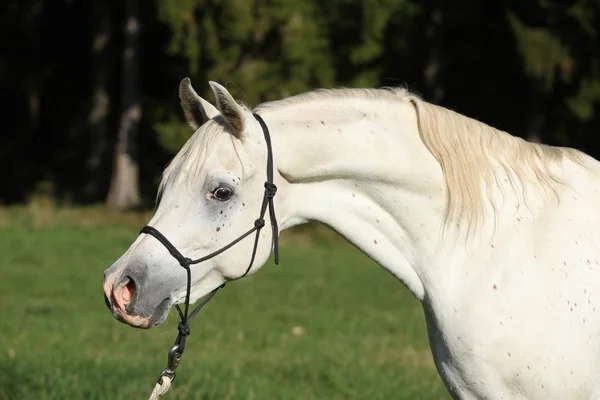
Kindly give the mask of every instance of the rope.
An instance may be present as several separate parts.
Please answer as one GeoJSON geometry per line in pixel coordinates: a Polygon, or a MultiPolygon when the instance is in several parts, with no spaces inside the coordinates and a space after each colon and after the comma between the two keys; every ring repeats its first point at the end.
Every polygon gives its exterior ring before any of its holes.
{"type": "Polygon", "coordinates": [[[171,385],[172,380],[167,376],[162,376],[160,381],[156,383],[156,384],[149,398],[149,400],[157,400],[165,394],[166,394],[169,389],[171,385]]]}

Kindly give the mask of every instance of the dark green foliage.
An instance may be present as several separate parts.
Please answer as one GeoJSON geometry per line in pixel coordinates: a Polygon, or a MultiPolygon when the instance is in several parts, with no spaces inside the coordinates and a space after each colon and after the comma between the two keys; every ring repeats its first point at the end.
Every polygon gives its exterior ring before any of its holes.
{"type": "Polygon", "coordinates": [[[600,3],[596,0],[575,0],[567,2],[559,0],[538,0],[531,5],[532,9],[529,15],[519,16],[512,10],[507,10],[507,19],[516,39],[517,50],[522,59],[523,69],[526,75],[535,82],[535,88],[547,98],[545,109],[550,125],[559,127],[569,136],[562,139],[567,145],[575,146],[590,139],[584,137],[594,134],[593,130],[598,128],[598,107],[600,99],[600,3]]]}
{"type": "MultiPolygon", "coordinates": [[[[343,0],[153,0],[141,7],[140,89],[143,112],[136,148],[142,191],[147,205],[152,204],[157,181],[166,163],[193,132],[186,124],[176,91],[182,78],[189,75],[199,95],[215,103],[207,81],[214,80],[227,87],[236,99],[251,105],[321,87],[403,85],[442,105],[528,139],[580,148],[597,157],[600,153],[594,133],[600,130],[598,107],[600,100],[600,2],[596,0],[493,0],[487,1],[343,0]]],[[[0,202],[22,201],[41,187],[62,201],[95,202],[105,199],[109,184],[120,106],[124,2],[96,0],[85,1],[9,0],[0,4],[0,46],[5,54],[0,60],[0,91],[3,131],[0,137],[0,166],[5,173],[0,193],[0,202]],[[92,119],[96,88],[103,87],[108,97],[108,114],[100,125],[92,119]],[[102,28],[112,33],[101,53],[96,51],[102,28]]]]}

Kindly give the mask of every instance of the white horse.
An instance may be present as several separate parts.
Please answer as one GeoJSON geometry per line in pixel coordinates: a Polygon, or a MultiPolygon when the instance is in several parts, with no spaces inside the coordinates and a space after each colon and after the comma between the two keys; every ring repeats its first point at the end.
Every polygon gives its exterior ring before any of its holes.
{"type": "MultiPolygon", "coordinates": [[[[600,163],[579,151],[530,143],[472,119],[427,102],[402,89],[320,90],[261,105],[253,111],[263,117],[272,134],[276,185],[280,188],[274,203],[281,229],[316,220],[333,228],[405,284],[424,307],[430,343],[437,369],[452,396],[461,399],[600,399],[600,250],[596,244],[600,230],[600,163]]],[[[160,230],[184,254],[198,258],[219,249],[252,226],[263,197],[267,149],[261,127],[248,108],[237,103],[223,86],[209,82],[216,96],[216,107],[198,96],[186,78],[180,84],[180,98],[186,116],[195,132],[166,169],[160,187],[161,201],[150,224],[160,230]]],[[[164,321],[172,305],[185,301],[186,273],[164,247],[148,235],[141,235],[105,274],[104,289],[115,318],[130,325],[148,328],[164,321]]],[[[226,282],[244,274],[254,242],[249,237],[216,257],[192,267],[192,303],[226,282]]],[[[270,257],[272,231],[263,229],[251,275],[270,257]]]]}

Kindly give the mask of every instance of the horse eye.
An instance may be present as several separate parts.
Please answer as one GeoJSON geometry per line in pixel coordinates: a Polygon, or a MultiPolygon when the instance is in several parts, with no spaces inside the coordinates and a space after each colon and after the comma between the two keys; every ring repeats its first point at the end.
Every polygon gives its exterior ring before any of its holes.
{"type": "Polygon", "coordinates": [[[217,200],[222,201],[226,201],[230,199],[233,195],[233,191],[231,189],[223,187],[219,187],[212,192],[212,194],[217,200]]]}

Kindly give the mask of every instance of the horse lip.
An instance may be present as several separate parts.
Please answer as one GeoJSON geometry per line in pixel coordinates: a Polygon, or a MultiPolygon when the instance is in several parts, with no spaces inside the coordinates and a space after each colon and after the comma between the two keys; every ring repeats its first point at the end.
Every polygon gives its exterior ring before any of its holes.
{"type": "Polygon", "coordinates": [[[148,329],[153,325],[149,323],[150,317],[143,318],[135,315],[131,316],[127,319],[119,313],[113,311],[113,315],[117,321],[125,324],[135,328],[144,329],[148,329]],[[135,320],[133,322],[131,317],[135,320]]]}
{"type": "Polygon", "coordinates": [[[166,321],[171,305],[170,298],[166,298],[159,304],[152,314],[146,317],[142,317],[134,314],[129,314],[125,317],[119,312],[112,311],[112,313],[116,320],[135,328],[144,329],[148,329],[156,325],[160,325],[166,321]]]}

